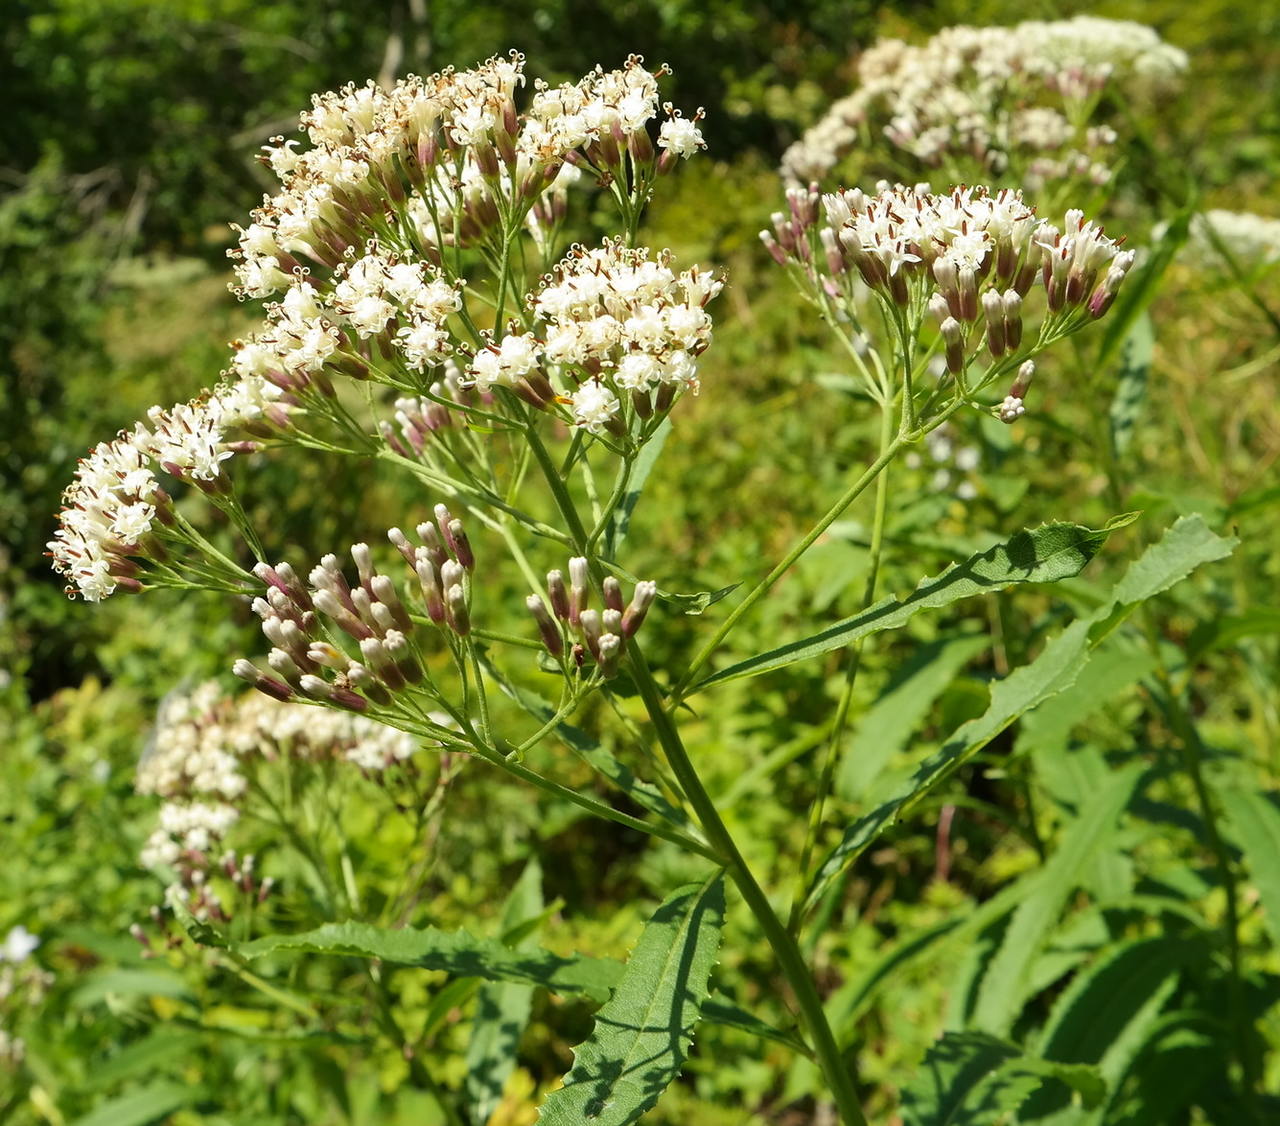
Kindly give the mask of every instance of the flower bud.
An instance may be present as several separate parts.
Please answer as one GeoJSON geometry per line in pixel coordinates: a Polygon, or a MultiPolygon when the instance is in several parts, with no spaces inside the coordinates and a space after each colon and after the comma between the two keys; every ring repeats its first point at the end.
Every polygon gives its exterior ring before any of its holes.
{"type": "Polygon", "coordinates": [[[291,656],[284,650],[273,647],[268,654],[268,663],[274,671],[278,673],[283,680],[292,685],[297,685],[303,673],[291,656]]]}
{"type": "Polygon", "coordinates": [[[280,701],[288,701],[293,697],[293,691],[288,684],[266,675],[247,659],[242,658],[235,661],[233,671],[236,676],[248,682],[259,691],[280,701]]]}
{"type": "Polygon", "coordinates": [[[350,551],[353,561],[356,565],[361,584],[366,591],[370,591],[370,583],[373,573],[373,568],[370,551],[368,545],[364,543],[352,544],[350,551]]]}
{"type": "Polygon", "coordinates": [[[542,598],[536,594],[530,594],[526,600],[526,605],[536,622],[544,644],[550,654],[557,657],[563,653],[563,640],[560,630],[542,598]]]}
{"type": "Polygon", "coordinates": [[[453,518],[448,525],[449,539],[457,560],[466,570],[470,571],[474,569],[475,561],[469,541],[461,521],[453,518]]]}
{"type": "Polygon", "coordinates": [[[569,560],[570,584],[570,598],[568,619],[571,625],[577,626],[581,615],[589,604],[590,590],[588,561],[583,557],[574,557],[569,560]]]}
{"type": "Polygon", "coordinates": [[[583,640],[594,659],[599,660],[598,641],[603,632],[600,612],[593,609],[585,609],[580,613],[579,626],[583,640]]]}
{"type": "Polygon", "coordinates": [[[454,631],[461,637],[465,637],[470,633],[471,623],[464,590],[462,586],[457,584],[447,587],[445,598],[449,624],[454,631]]]}
{"type": "Polygon", "coordinates": [[[611,610],[622,611],[624,607],[621,584],[614,576],[607,576],[603,581],[602,585],[603,599],[605,607],[611,610]]]}
{"type": "Polygon", "coordinates": [[[1003,294],[1001,299],[1003,311],[1003,317],[1006,343],[1008,351],[1017,351],[1021,343],[1023,327],[1022,318],[1022,298],[1016,290],[1010,289],[1003,294]]]}
{"type": "Polygon", "coordinates": [[[965,362],[963,328],[957,320],[950,317],[942,323],[940,331],[944,341],[945,349],[947,370],[954,375],[964,372],[965,362]]]}
{"type": "Polygon", "coordinates": [[[1035,369],[1034,361],[1026,360],[1019,368],[1014,382],[1009,393],[1012,398],[1024,399],[1033,377],[1035,369]]]}
{"type": "Polygon", "coordinates": [[[636,586],[631,601],[623,615],[622,628],[622,635],[626,638],[634,637],[642,624],[656,596],[657,590],[656,583],[649,581],[640,581],[636,586]]]}
{"type": "Polygon", "coordinates": [[[616,675],[623,646],[621,637],[613,633],[606,633],[599,638],[597,653],[597,661],[602,675],[606,678],[611,678],[616,675]]]}
{"type": "Polygon", "coordinates": [[[612,633],[621,634],[623,614],[621,610],[607,609],[602,612],[601,616],[602,628],[605,633],[612,633]]]}
{"type": "Polygon", "coordinates": [[[988,289],[980,296],[986,325],[986,340],[989,351],[994,358],[1000,357],[1007,349],[1007,339],[1004,320],[1004,306],[1000,295],[993,290],[988,289]]]}
{"type": "Polygon", "coordinates": [[[428,617],[437,625],[445,621],[445,609],[439,576],[435,566],[425,554],[425,549],[420,549],[421,554],[417,558],[415,568],[419,581],[428,617]]]}
{"type": "Polygon", "coordinates": [[[412,632],[413,624],[396,591],[394,581],[388,576],[379,574],[374,576],[371,583],[372,592],[378,603],[384,605],[391,614],[395,628],[406,633],[412,632]]]}
{"type": "Polygon", "coordinates": [[[570,604],[568,592],[566,588],[563,573],[559,570],[553,570],[547,573],[547,586],[552,610],[557,618],[563,621],[568,621],[570,617],[570,604]]]}
{"type": "Polygon", "coordinates": [[[441,583],[446,591],[453,586],[463,586],[465,582],[465,570],[460,563],[453,560],[446,560],[440,569],[441,583]]]}
{"type": "Polygon", "coordinates": [[[411,567],[415,566],[415,550],[399,527],[393,527],[387,531],[387,537],[390,543],[396,548],[411,567]]]}
{"type": "Polygon", "coordinates": [[[307,674],[300,678],[300,688],[305,695],[314,700],[329,700],[332,694],[332,689],[329,683],[318,676],[307,674]]]}

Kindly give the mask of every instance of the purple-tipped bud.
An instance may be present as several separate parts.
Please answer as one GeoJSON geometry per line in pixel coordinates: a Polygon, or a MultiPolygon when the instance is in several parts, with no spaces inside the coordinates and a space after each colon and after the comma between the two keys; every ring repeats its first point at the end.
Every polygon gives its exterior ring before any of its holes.
{"type": "Polygon", "coordinates": [[[370,582],[373,575],[373,568],[370,551],[368,545],[364,543],[352,544],[350,551],[353,561],[356,565],[361,584],[366,591],[370,591],[370,582]]]}
{"type": "Polygon", "coordinates": [[[418,683],[422,678],[422,671],[406,636],[398,630],[390,630],[383,642],[386,651],[394,663],[396,670],[405,681],[412,684],[418,683]]]}
{"type": "Polygon", "coordinates": [[[641,626],[657,594],[656,582],[648,581],[640,581],[636,586],[632,599],[623,616],[622,627],[622,635],[627,638],[634,637],[641,626]]]}
{"type": "Polygon", "coordinates": [[[468,571],[474,570],[475,560],[467,535],[460,520],[454,519],[449,522],[448,529],[451,545],[458,562],[468,571]]]}
{"type": "Polygon", "coordinates": [[[563,639],[560,630],[542,598],[536,594],[530,594],[526,600],[526,605],[536,622],[543,642],[549,653],[557,657],[563,653],[563,639]]]}
{"type": "Polygon", "coordinates": [[[424,554],[418,556],[415,567],[424,601],[424,605],[428,616],[435,624],[442,624],[445,619],[445,609],[439,575],[435,566],[424,554]]]}
{"type": "Polygon", "coordinates": [[[579,625],[583,640],[594,659],[598,660],[598,643],[603,631],[600,612],[593,609],[585,609],[580,614],[579,625]]]}
{"type": "Polygon", "coordinates": [[[318,676],[307,674],[300,678],[300,690],[310,698],[316,700],[329,700],[332,695],[332,688],[330,684],[318,676]]]}
{"type": "Polygon", "coordinates": [[[442,587],[446,590],[453,586],[463,586],[465,582],[465,570],[460,563],[453,560],[446,560],[440,569],[442,587]]]}
{"type": "Polygon", "coordinates": [[[391,614],[395,628],[406,633],[412,632],[413,627],[412,622],[399,597],[392,579],[385,575],[375,575],[371,583],[372,591],[379,604],[384,605],[391,614]]]}
{"type": "Polygon", "coordinates": [[[570,622],[576,626],[582,612],[589,605],[590,591],[590,582],[588,561],[583,557],[574,557],[569,560],[570,586],[570,622]]]}
{"type": "Polygon", "coordinates": [[[450,554],[456,555],[456,550],[449,527],[453,518],[447,506],[442,503],[436,505],[434,509],[437,526],[444,543],[450,554]]]}
{"type": "Polygon", "coordinates": [[[568,621],[570,617],[570,601],[563,574],[560,570],[553,570],[547,573],[547,587],[550,599],[552,610],[556,617],[562,621],[568,621]]]}
{"type": "Polygon", "coordinates": [[[471,632],[471,622],[464,589],[461,585],[455,584],[447,588],[445,598],[449,624],[454,631],[461,637],[465,637],[471,632]]]}
{"type": "Polygon", "coordinates": [[[998,293],[988,288],[981,296],[981,303],[986,325],[986,342],[992,356],[998,358],[1007,350],[1007,335],[1005,330],[1003,301],[998,293]]]}
{"type": "Polygon", "coordinates": [[[1024,399],[1031,383],[1035,370],[1035,365],[1033,361],[1027,359],[1019,368],[1014,382],[1009,392],[1010,396],[1019,399],[1024,399]]]}
{"type": "Polygon", "coordinates": [[[334,686],[331,692],[330,699],[332,703],[347,710],[357,712],[364,712],[368,707],[368,702],[363,697],[343,686],[334,686]]]}
{"type": "Polygon", "coordinates": [[[624,603],[621,585],[615,577],[607,576],[602,582],[603,601],[606,608],[621,612],[624,608],[624,603]]]}
{"type": "Polygon", "coordinates": [[[265,694],[281,701],[287,701],[292,698],[293,692],[288,684],[265,675],[249,660],[242,658],[235,661],[233,671],[236,676],[246,681],[265,694]]]}
{"type": "Polygon", "coordinates": [[[1016,351],[1020,346],[1023,332],[1022,311],[1022,298],[1016,291],[1011,289],[1003,294],[1001,299],[1007,350],[1016,351]]]}
{"type": "Polygon", "coordinates": [[[358,641],[364,638],[373,636],[373,631],[341,603],[332,591],[318,590],[315,594],[314,599],[317,609],[328,617],[345,632],[358,641]]]}
{"type": "Polygon", "coordinates": [[[949,317],[942,324],[940,330],[945,345],[946,363],[948,371],[957,375],[963,372],[965,366],[964,343],[964,336],[962,327],[956,319],[949,317]]]}
{"type": "Polygon", "coordinates": [[[597,662],[603,676],[609,680],[617,674],[619,662],[623,649],[623,640],[619,635],[612,633],[605,633],[599,640],[597,648],[597,662]]]}
{"type": "Polygon", "coordinates": [[[364,665],[353,663],[346,675],[349,684],[360,691],[373,702],[384,706],[390,704],[392,697],[389,691],[379,682],[371,671],[364,665]]]}
{"type": "Polygon", "coordinates": [[[268,663],[275,672],[286,682],[291,685],[297,685],[304,672],[285,650],[273,647],[268,654],[268,663]]]}
{"type": "Polygon", "coordinates": [[[393,527],[387,531],[387,537],[390,543],[396,548],[411,567],[415,566],[415,550],[399,527],[393,527]]]}

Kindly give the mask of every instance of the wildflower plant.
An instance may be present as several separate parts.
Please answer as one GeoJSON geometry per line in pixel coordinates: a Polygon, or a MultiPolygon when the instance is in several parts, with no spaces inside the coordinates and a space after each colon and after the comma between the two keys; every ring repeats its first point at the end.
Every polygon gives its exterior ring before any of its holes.
{"type": "MultiPolygon", "coordinates": [[[[832,748],[847,717],[864,638],[979,591],[1077,575],[1112,530],[1049,523],[963,561],[902,598],[876,599],[891,465],[940,427],[982,412],[1012,424],[1023,417],[1038,354],[1108,314],[1135,256],[1076,209],[1051,223],[1014,189],[882,186],[875,192],[792,188],[763,241],[837,336],[881,420],[879,453],[765,575],[744,575],[747,588],[686,663],[652,671],[644,655],[646,635],[694,600],[666,593],[663,574],[637,578],[625,564],[626,531],[659,445],[698,383],[721,275],[638,244],[641,215],[662,177],[703,147],[698,120],[660,101],[660,78],[639,60],[525,97],[524,59],[514,54],[474,68],[324,94],[300,120],[306,142],[275,140],[263,156],[282,181],[242,231],[234,253],[237,293],[265,303],[261,329],[237,343],[222,385],[191,403],[160,411],[96,449],[80,465],[49,552],[70,593],[91,601],[161,586],[229,592],[248,604],[261,623],[262,649],[234,658],[234,673],[270,700],[253,706],[205,688],[168,704],[137,784],[166,802],[145,861],[169,874],[169,906],[195,939],[243,960],[288,949],[347,955],[588,994],[604,1001],[594,1032],[540,1112],[548,1123],[635,1122],[681,1070],[697,1020],[713,1020],[790,1045],[816,1062],[843,1122],[864,1123],[850,1058],[832,1031],[802,937],[815,905],[878,832],[1037,702],[1036,675],[1023,678],[818,859],[833,759],[829,751],[815,778],[811,818],[788,914],[761,885],[703,781],[681,729],[692,696],[826,652],[848,650],[845,690],[832,721],[832,748]],[[672,843],[707,866],[702,883],[671,892],[624,967],[597,959],[513,958],[500,944],[425,927],[372,926],[349,861],[333,870],[275,799],[271,777],[374,780],[419,831],[433,798],[414,765],[427,752],[499,769],[581,810],[672,843]],[[424,500],[379,542],[320,546],[317,559],[279,559],[247,514],[238,462],[290,453],[363,458],[410,475],[424,500]],[[860,614],[736,663],[712,667],[730,633],[836,519],[874,483],[871,567],[860,614]],[[707,1006],[729,879],[772,948],[794,1007],[795,1026],[770,1027],[725,997],[707,1006]],[[280,894],[229,841],[249,809],[302,851],[331,895],[292,927],[268,909],[242,924],[235,918],[280,894]],[[616,205],[617,233],[596,245],[563,245],[571,201],[594,186],[616,205]],[[634,754],[616,757],[570,723],[590,697],[605,697],[620,713],[634,754]],[[560,739],[628,800],[624,806],[562,781],[535,749],[560,739]],[[527,588],[518,633],[493,600],[499,568],[512,568],[527,588]],[[211,506],[243,542],[223,551],[205,524],[211,506]]],[[[1149,567],[1102,606],[1115,622],[1160,585],[1149,567]]],[[[459,1117],[422,1060],[411,1074],[459,1117]]],[[[390,1013],[389,977],[370,962],[370,984],[390,1013]]],[[[408,1059],[415,1047],[389,1016],[385,1030],[408,1059]]],[[[1070,634],[1083,662],[1090,634],[1070,634]]]]}

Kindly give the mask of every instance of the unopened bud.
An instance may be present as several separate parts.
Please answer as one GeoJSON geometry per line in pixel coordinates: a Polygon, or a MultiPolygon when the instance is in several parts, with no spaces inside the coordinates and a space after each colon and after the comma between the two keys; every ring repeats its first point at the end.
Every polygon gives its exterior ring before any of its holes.
{"type": "Polygon", "coordinates": [[[370,551],[368,545],[364,543],[352,544],[350,551],[352,558],[356,565],[360,581],[363,587],[368,591],[373,572],[373,568],[370,551]]]}
{"type": "Polygon", "coordinates": [[[471,623],[464,590],[462,586],[455,584],[447,588],[445,598],[448,615],[448,620],[451,627],[459,636],[465,637],[471,632],[471,623]]]}
{"type": "Polygon", "coordinates": [[[614,576],[607,576],[602,583],[603,602],[606,608],[622,612],[624,605],[621,584],[614,576]]]}
{"type": "Polygon", "coordinates": [[[552,610],[557,618],[563,621],[568,621],[570,617],[570,601],[563,574],[560,570],[553,570],[547,573],[547,586],[552,610]]]}
{"type": "Polygon", "coordinates": [[[1022,399],[1014,396],[1007,396],[998,409],[998,416],[1001,421],[1007,424],[1011,424],[1026,413],[1022,399]]]}
{"type": "Polygon", "coordinates": [[[602,675],[607,678],[611,678],[616,675],[623,646],[622,639],[619,635],[612,633],[606,633],[599,638],[597,660],[602,675]]]}
{"type": "Polygon", "coordinates": [[[387,539],[400,553],[412,568],[415,564],[415,550],[399,527],[393,527],[387,531],[387,539]]]}
{"type": "Polygon", "coordinates": [[[439,577],[435,566],[424,553],[417,558],[415,569],[418,576],[426,611],[429,618],[438,625],[445,621],[445,610],[439,577]]]}
{"type": "Polygon", "coordinates": [[[594,659],[599,660],[598,642],[603,631],[600,612],[593,609],[585,609],[580,613],[579,627],[582,634],[583,640],[594,659]]]}
{"type": "Polygon", "coordinates": [[[981,296],[981,302],[986,325],[986,342],[992,356],[998,359],[1007,349],[1007,335],[1005,330],[1003,301],[998,293],[988,288],[981,296]]]}
{"type": "Polygon", "coordinates": [[[469,541],[461,521],[453,518],[448,524],[448,528],[451,545],[458,562],[468,571],[474,570],[475,561],[469,541]]]}
{"type": "Polygon", "coordinates": [[[1034,361],[1028,360],[1019,366],[1015,380],[1009,392],[1010,396],[1020,399],[1024,399],[1031,383],[1035,370],[1034,361]]]}
{"type": "Polygon", "coordinates": [[[394,627],[406,633],[412,632],[413,627],[412,622],[397,594],[393,580],[388,576],[379,574],[373,577],[371,585],[374,596],[378,599],[378,603],[385,606],[391,614],[394,627]]]}
{"type": "Polygon", "coordinates": [[[949,318],[942,323],[940,330],[944,341],[947,370],[953,374],[957,375],[963,372],[965,364],[963,328],[955,318],[949,318]]]}
{"type": "Polygon", "coordinates": [[[570,586],[569,620],[572,625],[577,626],[582,613],[588,606],[590,593],[588,561],[583,557],[574,557],[569,560],[570,586]]]}
{"type": "Polygon", "coordinates": [[[308,674],[301,677],[300,686],[303,693],[313,700],[328,700],[332,694],[332,689],[330,684],[318,676],[308,674]]]}
{"type": "Polygon", "coordinates": [[[649,581],[642,581],[637,584],[630,603],[623,616],[622,625],[622,635],[627,638],[634,637],[642,624],[656,596],[657,590],[656,583],[649,581]]]}
{"type": "Polygon", "coordinates": [[[545,646],[552,656],[560,656],[563,651],[563,640],[560,630],[542,598],[536,594],[530,594],[526,600],[526,605],[538,625],[540,635],[545,646]]]}

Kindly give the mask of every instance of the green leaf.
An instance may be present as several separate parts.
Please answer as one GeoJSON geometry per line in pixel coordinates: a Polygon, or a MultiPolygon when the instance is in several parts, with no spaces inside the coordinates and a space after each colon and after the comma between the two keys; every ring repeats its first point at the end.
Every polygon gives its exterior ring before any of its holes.
{"type": "Polygon", "coordinates": [[[993,686],[987,712],[961,726],[937,752],[924,761],[909,777],[893,779],[878,796],[880,804],[847,828],[841,840],[819,868],[806,901],[806,910],[814,905],[829,885],[892,821],[929,792],[1026,712],[1074,684],[1094,648],[1101,644],[1141,602],[1168,588],[1202,564],[1226,557],[1238,543],[1238,539],[1215,536],[1198,515],[1181,518],[1131,566],[1095,614],[1076,621],[1046,645],[1037,658],[993,686]]]}
{"type": "Polygon", "coordinates": [[[1019,1050],[1013,1045],[980,1033],[948,1032],[928,1050],[922,1065],[901,1093],[901,1116],[905,1126],[963,1126],[991,1122],[1000,1111],[1014,1111],[1027,1095],[1039,1085],[1039,1079],[1026,1076],[994,1092],[990,1085],[1006,1062],[1019,1057],[1019,1050]]]}
{"type": "Polygon", "coordinates": [[[794,1036],[763,1021],[722,995],[714,993],[703,1003],[700,1016],[703,1020],[746,1033],[755,1037],[780,1044],[803,1056],[809,1056],[811,1052],[807,1045],[794,1036]]]}
{"type": "Polygon", "coordinates": [[[1135,765],[1117,772],[1067,829],[1057,847],[1043,867],[1044,875],[1032,893],[1015,911],[1001,945],[984,978],[973,1019],[976,1026],[990,1033],[1007,1033],[1026,998],[1029,975],[1035,956],[1043,947],[1074,889],[1080,884],[1087,865],[1115,828],[1120,814],[1129,803],[1144,769],[1135,765]]]}
{"type": "Polygon", "coordinates": [[[1077,575],[1096,554],[1111,532],[1137,519],[1136,512],[1113,518],[1103,529],[1093,530],[1078,525],[1057,523],[1018,533],[1008,541],[948,567],[941,575],[922,581],[907,599],[886,598],[874,606],[819,633],[737,663],[701,681],[693,691],[744,676],[754,676],[843,647],[868,634],[900,627],[921,610],[940,608],[967,597],[999,591],[1017,583],[1056,581],[1077,575]]]}
{"type": "Polygon", "coordinates": [[[1143,311],[1136,319],[1123,341],[1118,385],[1109,409],[1109,427],[1112,450],[1117,457],[1122,456],[1131,444],[1138,419],[1147,396],[1148,378],[1154,352],[1155,334],[1150,316],[1143,311]]]}
{"type": "Polygon", "coordinates": [[[71,1126],[145,1126],[170,1114],[179,1108],[193,1104],[205,1097],[205,1091],[198,1086],[165,1081],[152,1084],[140,1090],[123,1095],[101,1104],[89,1114],[74,1120],[71,1126]]]}
{"type": "Polygon", "coordinates": [[[836,792],[848,801],[864,799],[881,771],[897,753],[905,749],[912,734],[924,719],[936,699],[953,681],[961,668],[977,653],[990,644],[985,635],[942,640],[923,646],[864,715],[844,750],[836,780],[836,792]]]}
{"type": "MultiPolygon", "coordinates": [[[[1111,948],[1087,970],[1076,977],[1054,1005],[1040,1040],[1040,1055],[1056,1061],[1094,1064],[1112,1091],[1117,1090],[1132,1063],[1155,1028],[1163,1006],[1175,988],[1181,969],[1198,956],[1203,957],[1203,946],[1180,939],[1157,937],[1132,940],[1111,948]]],[[[1029,1118],[1041,1117],[1061,1107],[1046,1096],[1043,1102],[1037,1099],[1025,1109],[1029,1118]]]]}
{"type": "MultiPolygon", "coordinates": [[[[614,512],[605,536],[605,555],[613,557],[627,536],[632,515],[642,495],[648,479],[661,454],[672,427],[669,415],[660,424],[646,443],[630,468],[626,491],[614,512]]],[[[624,472],[625,467],[619,467],[619,473],[624,472]]]]}
{"type": "Polygon", "coordinates": [[[1227,814],[1229,834],[1241,850],[1262,904],[1267,930],[1276,946],[1280,948],[1280,809],[1274,799],[1278,796],[1251,790],[1233,789],[1221,791],[1219,796],[1227,814]]]}
{"type": "MultiPolygon", "coordinates": [[[[533,988],[529,986],[510,982],[490,982],[478,989],[466,1059],[467,1075],[465,1087],[474,1122],[486,1123],[501,1101],[504,1087],[516,1064],[516,1050],[532,1009],[533,988]]],[[[529,861],[507,900],[500,926],[503,935],[518,930],[524,921],[538,917],[543,910],[542,870],[535,856],[529,861]]],[[[514,948],[524,951],[537,950],[536,934],[527,934],[514,948]]]]}
{"type": "Polygon", "coordinates": [[[1026,1056],[1013,1044],[980,1032],[948,1032],[930,1048],[918,1073],[902,1092],[901,1116],[905,1126],[985,1126],[997,1122],[1014,1122],[1016,1113],[1030,1094],[1045,1087],[1046,1082],[1064,1084],[1079,1093],[1085,1106],[1095,1106],[1106,1094],[1106,1085],[1095,1069],[1085,1064],[1067,1064],[1026,1056]]]}
{"type": "Polygon", "coordinates": [[[163,997],[189,1000],[193,995],[188,983],[176,973],[159,969],[145,968],[113,968],[95,973],[71,994],[70,1004],[77,1007],[89,1007],[111,996],[124,996],[163,997]]]}
{"type": "Polygon", "coordinates": [[[561,1088],[552,1092],[540,1108],[538,1121],[553,1126],[582,1126],[583,1122],[606,1126],[624,1126],[639,1119],[677,1076],[690,1048],[693,1030],[708,992],[708,978],[716,959],[724,913],[723,874],[719,874],[705,885],[682,888],[666,900],[647,924],[611,1000],[596,1013],[593,1035],[575,1050],[575,1061],[561,1088]]]}
{"type": "Polygon", "coordinates": [[[388,963],[446,972],[451,975],[542,986],[554,992],[581,993],[603,1000],[621,977],[622,966],[615,961],[581,956],[563,957],[544,950],[512,950],[495,939],[478,939],[464,930],[449,932],[432,927],[392,929],[357,922],[329,923],[308,932],[272,935],[232,947],[233,952],[249,960],[290,951],[325,955],[376,958],[388,963]]]}

